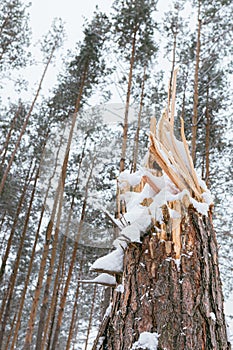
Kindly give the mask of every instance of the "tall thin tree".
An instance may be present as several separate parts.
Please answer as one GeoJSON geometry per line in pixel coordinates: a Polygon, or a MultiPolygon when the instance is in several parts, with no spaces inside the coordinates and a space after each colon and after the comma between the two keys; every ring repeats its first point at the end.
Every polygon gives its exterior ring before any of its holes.
{"type": "Polygon", "coordinates": [[[115,0],[113,7],[115,14],[113,14],[114,32],[114,36],[116,37],[118,48],[129,64],[129,69],[127,81],[126,101],[125,105],[124,122],[122,140],[122,147],[120,165],[120,172],[124,171],[127,146],[128,124],[129,111],[131,94],[133,79],[133,72],[136,65],[141,63],[143,55],[144,53],[147,57],[148,52],[152,53],[156,50],[153,41],[154,28],[155,26],[152,15],[156,7],[156,2],[152,0],[141,0],[136,2],[134,1],[123,2],[118,0],[115,0]]]}
{"type": "Polygon", "coordinates": [[[38,99],[42,86],[42,85],[50,64],[54,56],[55,51],[61,46],[63,37],[63,27],[60,21],[57,27],[56,22],[54,22],[53,25],[52,30],[45,39],[43,49],[46,54],[47,54],[45,66],[40,80],[33,100],[26,116],[19,135],[7,166],[2,177],[0,185],[0,194],[2,193],[8,174],[10,170],[16,154],[19,148],[22,139],[26,129],[35,105],[38,99]],[[55,31],[55,36],[53,35],[52,31],[55,31]],[[47,50],[49,50],[49,54],[48,55],[47,50]]]}

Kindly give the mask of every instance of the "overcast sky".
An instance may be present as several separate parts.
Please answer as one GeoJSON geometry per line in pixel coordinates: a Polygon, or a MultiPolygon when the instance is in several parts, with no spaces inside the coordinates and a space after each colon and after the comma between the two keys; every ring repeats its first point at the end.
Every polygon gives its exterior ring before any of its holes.
{"type": "MultiPolygon", "coordinates": [[[[66,40],[62,49],[60,49],[56,56],[55,67],[50,66],[50,67],[42,87],[42,94],[46,95],[49,89],[53,87],[56,82],[56,79],[61,69],[61,61],[59,61],[59,57],[66,54],[68,49],[74,50],[77,42],[83,39],[83,30],[84,18],[91,18],[97,5],[100,10],[109,14],[114,0],[31,0],[31,4],[29,8],[30,21],[30,25],[32,29],[32,45],[38,43],[49,30],[54,18],[61,18],[65,24],[66,40]]],[[[30,81],[31,88],[26,92],[21,91],[22,97],[31,101],[33,89],[35,90],[42,73],[44,65],[38,63],[37,66],[28,66],[21,74],[22,77],[30,81]]],[[[39,49],[39,45],[31,49],[34,58],[37,62],[41,62],[41,53],[39,49]]],[[[168,4],[170,0],[160,0],[158,6],[158,10],[159,10],[168,4]]],[[[8,95],[12,97],[12,93],[14,88],[14,83],[13,80],[10,84],[8,91],[9,91],[8,95]]],[[[116,98],[113,102],[120,102],[120,97],[115,94],[116,98]]],[[[27,3],[29,0],[25,0],[27,3]]]]}
{"type": "MultiPolygon", "coordinates": [[[[31,0],[31,4],[28,10],[30,19],[30,25],[32,32],[32,46],[29,48],[33,58],[38,64],[29,66],[24,69],[13,73],[11,80],[7,75],[3,83],[5,86],[4,94],[2,97],[5,103],[9,97],[19,99],[19,93],[15,89],[15,82],[18,78],[26,80],[30,83],[27,92],[20,88],[20,96],[25,100],[31,101],[39,82],[44,66],[42,62],[42,55],[40,49],[39,41],[43,40],[43,36],[47,34],[51,27],[54,18],[61,18],[65,26],[66,38],[63,46],[56,54],[53,66],[51,64],[50,66],[42,86],[42,95],[46,95],[56,83],[58,74],[61,70],[61,57],[66,55],[68,49],[73,51],[76,45],[83,37],[83,26],[85,18],[92,18],[93,13],[97,5],[100,10],[109,14],[113,1],[109,0],[31,0]]],[[[27,4],[30,0],[25,0],[27,4]]]]}
{"type": "Polygon", "coordinates": [[[30,10],[31,24],[33,32],[33,39],[36,40],[40,39],[42,35],[46,34],[50,27],[52,22],[55,17],[60,17],[65,22],[65,26],[67,35],[67,42],[65,43],[65,47],[72,48],[75,44],[77,42],[82,38],[82,26],[84,22],[84,18],[91,18],[97,4],[99,9],[103,11],[108,13],[112,4],[112,0],[32,0],[32,4],[30,10]]]}

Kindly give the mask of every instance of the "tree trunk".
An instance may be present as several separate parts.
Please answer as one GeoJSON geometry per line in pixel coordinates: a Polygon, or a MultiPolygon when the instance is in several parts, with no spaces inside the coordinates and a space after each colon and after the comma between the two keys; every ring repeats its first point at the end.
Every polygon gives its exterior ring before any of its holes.
{"type": "Polygon", "coordinates": [[[12,322],[11,325],[9,333],[7,337],[7,338],[4,350],[8,350],[9,348],[10,341],[11,339],[15,324],[17,313],[17,311],[15,311],[14,317],[12,322]]]}
{"type": "Polygon", "coordinates": [[[124,171],[125,165],[126,151],[127,145],[128,125],[128,118],[130,102],[131,90],[133,73],[133,69],[135,57],[136,43],[136,37],[138,30],[136,27],[133,34],[132,45],[130,63],[130,68],[129,72],[128,83],[126,101],[125,111],[124,122],[123,135],[122,150],[120,164],[120,172],[124,171]]]}
{"type": "MultiPolygon", "coordinates": [[[[23,205],[27,190],[28,190],[28,186],[31,180],[30,176],[32,163],[31,163],[28,170],[25,180],[22,192],[20,197],[15,216],[11,229],[9,237],[7,243],[6,249],[3,256],[3,253],[2,256],[2,263],[0,269],[0,282],[1,284],[4,275],[7,262],[12,244],[13,239],[16,229],[20,213],[23,205]]],[[[1,320],[1,315],[0,318],[1,320]]]]}
{"type": "MultiPolygon", "coordinates": [[[[73,115],[71,128],[69,132],[69,136],[66,147],[65,155],[63,161],[60,178],[59,179],[54,201],[51,215],[50,220],[47,226],[45,237],[45,241],[43,249],[43,253],[41,259],[36,288],[32,305],[29,318],[27,330],[25,338],[24,350],[28,350],[31,346],[32,338],[35,322],[38,305],[43,285],[43,281],[49,250],[52,240],[52,233],[53,231],[56,213],[58,210],[57,217],[58,215],[57,222],[55,229],[53,247],[55,247],[57,238],[59,231],[60,220],[59,217],[61,213],[62,200],[63,196],[65,180],[70,148],[71,143],[76,119],[73,115]]],[[[45,315],[45,309],[47,306],[48,291],[50,286],[51,278],[51,270],[53,269],[54,259],[54,255],[52,255],[49,269],[45,287],[43,303],[41,310],[40,321],[45,315]]],[[[43,334],[43,322],[40,322],[38,329],[38,333],[41,329],[43,334]]],[[[42,340],[42,334],[38,339],[40,338],[40,343],[42,340]]],[[[53,248],[51,253],[53,253],[55,248],[53,248]]]]}
{"type": "Polygon", "coordinates": [[[29,285],[35,255],[36,251],[37,242],[39,237],[39,234],[45,209],[45,205],[43,205],[42,208],[40,217],[38,225],[32,250],[28,267],[27,275],[24,283],[24,287],[20,297],[20,302],[19,309],[17,315],[16,327],[15,328],[10,350],[14,350],[16,341],[17,341],[18,334],[20,327],[21,323],[21,319],[27,290],[29,285]]]}
{"type": "Polygon", "coordinates": [[[47,262],[47,258],[49,253],[49,249],[51,242],[53,226],[54,222],[54,218],[57,206],[58,194],[56,194],[56,197],[53,206],[53,212],[55,212],[51,214],[51,217],[46,230],[46,237],[43,249],[38,275],[36,288],[34,292],[34,295],[30,313],[25,338],[25,343],[23,349],[25,350],[29,350],[31,347],[31,345],[33,333],[37,311],[38,306],[42,288],[43,286],[43,280],[47,262]]]}
{"type": "Polygon", "coordinates": [[[230,349],[230,345],[227,341],[226,327],[223,309],[223,298],[218,266],[218,255],[216,238],[212,223],[211,215],[208,217],[198,214],[192,206],[185,208],[182,204],[181,237],[181,258],[177,261],[173,242],[168,240],[160,240],[158,236],[152,233],[145,234],[141,243],[133,243],[129,244],[125,254],[123,279],[124,293],[114,292],[112,309],[109,321],[104,332],[104,341],[101,349],[116,350],[129,350],[139,338],[139,334],[146,331],[158,333],[158,349],[177,350],[201,349],[205,350],[230,349]]]}
{"type": "Polygon", "coordinates": [[[200,57],[201,39],[201,29],[202,25],[201,14],[201,0],[199,0],[198,3],[198,30],[197,34],[196,55],[196,61],[194,79],[194,94],[193,101],[194,99],[193,106],[192,129],[192,141],[191,139],[192,146],[192,158],[195,166],[196,154],[196,148],[197,134],[198,114],[198,98],[199,98],[198,94],[198,90],[199,70],[200,57]]]}
{"type": "MultiPolygon", "coordinates": [[[[1,257],[3,254],[3,250],[4,244],[6,241],[6,236],[7,236],[6,232],[3,232],[0,243],[0,253],[1,257]]],[[[1,216],[0,231],[1,233],[2,231],[3,224],[6,222],[6,209],[3,213],[2,218],[1,216]]]]}
{"type": "Polygon", "coordinates": [[[92,300],[91,309],[90,313],[88,326],[86,338],[84,350],[87,350],[89,340],[90,330],[91,332],[92,321],[94,310],[96,299],[97,284],[95,284],[94,287],[93,295],[92,300]]]}
{"type": "Polygon", "coordinates": [[[138,157],[139,139],[139,135],[141,126],[141,119],[143,107],[144,97],[144,93],[146,77],[146,66],[145,64],[143,72],[143,76],[141,86],[140,105],[138,115],[137,127],[135,135],[132,162],[131,172],[136,172],[137,163],[138,157]]]}
{"type": "Polygon", "coordinates": [[[0,155],[2,155],[1,160],[0,171],[2,171],[4,164],[8,148],[10,139],[16,123],[17,118],[18,118],[20,113],[22,109],[22,105],[20,101],[19,104],[19,105],[17,110],[14,116],[12,122],[11,120],[10,128],[7,134],[5,143],[0,151],[0,155]],[[3,152],[3,156],[2,154],[3,152]]]}
{"type": "Polygon", "coordinates": [[[173,90],[175,94],[175,92],[172,87],[173,87],[174,83],[173,79],[174,75],[174,72],[176,60],[176,53],[177,41],[177,37],[178,33],[177,28],[174,29],[170,28],[172,29],[173,39],[172,60],[172,64],[170,80],[169,84],[168,99],[168,113],[170,113],[170,106],[171,102],[172,92],[173,90]]]}
{"type": "Polygon", "coordinates": [[[41,261],[38,279],[33,302],[28,323],[27,331],[25,338],[25,342],[23,350],[29,350],[31,346],[32,338],[35,322],[36,314],[42,287],[45,268],[51,240],[54,223],[55,214],[57,210],[58,199],[60,194],[60,186],[62,190],[61,197],[63,194],[65,181],[68,162],[71,143],[72,141],[74,130],[81,101],[88,71],[88,61],[84,69],[84,70],[79,91],[76,102],[75,109],[72,117],[71,126],[65,152],[65,157],[63,161],[62,169],[61,173],[61,177],[58,184],[56,197],[54,201],[53,208],[50,221],[49,221],[46,232],[46,241],[44,245],[43,255],[41,261]],[[61,185],[63,180],[63,185],[61,185]]]}
{"type": "Polygon", "coordinates": [[[135,188],[136,193],[141,186],[140,201],[140,207],[134,196],[125,196],[128,207],[125,219],[128,224],[123,228],[117,243],[121,245],[116,253],[124,254],[123,269],[121,263],[113,268],[106,263],[111,259],[111,264],[113,259],[111,255],[93,265],[92,270],[111,273],[118,271],[123,271],[122,285],[117,287],[92,349],[105,350],[153,349],[162,350],[230,350],[230,345],[227,340],[226,327],[223,306],[223,297],[218,265],[218,251],[216,238],[212,223],[212,202],[210,194],[204,183],[199,180],[194,168],[184,133],[184,123],[181,118],[181,142],[175,139],[172,122],[165,111],[159,121],[155,135],[151,130],[149,153],[154,159],[164,172],[163,178],[156,176],[152,169],[147,170],[141,178],[141,182],[135,188]],[[148,199],[148,185],[153,192],[148,199]]]}
{"type": "MultiPolygon", "coordinates": [[[[55,279],[53,285],[53,292],[49,308],[48,309],[48,313],[46,321],[44,327],[44,331],[41,349],[45,349],[45,347],[48,331],[49,333],[49,326],[51,320],[51,328],[50,326],[51,332],[50,331],[51,335],[53,331],[55,317],[57,308],[58,301],[60,293],[60,289],[62,285],[62,281],[64,277],[63,275],[64,271],[64,265],[66,250],[66,241],[67,237],[63,235],[61,245],[59,258],[56,273],[55,279]]],[[[49,342],[48,341],[48,350],[50,346],[49,342]]]]}
{"type": "MultiPolygon", "coordinates": [[[[67,340],[66,346],[66,350],[69,350],[71,347],[71,343],[74,331],[75,322],[77,311],[78,306],[78,302],[80,287],[80,282],[78,282],[75,294],[75,299],[73,305],[72,315],[70,323],[68,339],[67,340]]],[[[80,266],[78,276],[78,280],[80,280],[82,275],[83,261],[84,260],[83,256],[83,254],[80,262],[80,266]]]]}
{"type": "Polygon", "coordinates": [[[209,85],[207,85],[206,107],[205,115],[206,117],[206,126],[205,145],[205,181],[208,187],[209,187],[210,167],[210,134],[211,122],[211,118],[209,108],[209,85]]]}
{"type": "MultiPolygon", "coordinates": [[[[14,290],[18,274],[23,248],[26,235],[29,221],[35,194],[37,182],[39,177],[39,166],[35,175],[35,178],[32,191],[30,200],[24,223],[22,234],[19,241],[19,245],[13,268],[11,274],[10,279],[8,285],[8,291],[7,302],[5,308],[4,314],[1,321],[2,322],[1,326],[0,335],[0,349],[2,345],[4,337],[5,329],[6,328],[8,319],[10,315],[11,307],[11,302],[12,304],[14,290]]],[[[36,165],[32,172],[32,176],[33,176],[36,165]]]]}
{"type": "MultiPolygon", "coordinates": [[[[77,252],[79,244],[80,237],[83,225],[86,212],[87,199],[88,197],[89,184],[92,177],[92,173],[94,168],[95,157],[92,162],[91,169],[86,183],[85,190],[85,194],[83,202],[81,216],[78,228],[77,237],[76,235],[72,254],[68,272],[63,292],[61,297],[59,309],[57,317],[57,321],[55,330],[54,335],[53,341],[51,346],[51,350],[56,350],[57,345],[61,327],[67,297],[69,289],[73,271],[75,264],[77,252]]],[[[68,221],[67,230],[68,231],[70,223],[68,221]]]]}
{"type": "Polygon", "coordinates": [[[51,51],[50,55],[46,64],[39,83],[35,96],[29,110],[28,114],[27,114],[21,129],[20,134],[15,144],[15,146],[10,158],[9,162],[3,175],[0,185],[0,194],[2,193],[8,174],[10,170],[16,154],[20,145],[22,139],[27,127],[29,120],[30,117],[33,111],[35,105],[39,96],[42,86],[42,84],[46,75],[47,71],[52,59],[54,54],[55,49],[54,47],[51,51]]]}
{"type": "MultiPolygon", "coordinates": [[[[38,241],[41,228],[42,222],[44,216],[46,204],[53,177],[54,178],[57,165],[59,151],[61,146],[60,142],[55,160],[55,166],[52,174],[50,178],[49,179],[48,185],[46,190],[40,214],[40,216],[36,232],[32,250],[31,252],[30,261],[29,260],[27,275],[24,283],[24,287],[20,298],[20,303],[15,330],[14,332],[14,336],[11,345],[11,350],[15,349],[15,344],[17,340],[20,327],[22,314],[27,291],[33,266],[34,259],[36,252],[37,243],[38,241]]],[[[45,143],[44,147],[45,145],[46,147],[46,141],[45,143]]],[[[44,153],[45,149],[45,147],[43,151],[44,153]]],[[[43,160],[43,155],[42,158],[43,160]]]]}
{"type": "Polygon", "coordinates": [[[58,210],[56,222],[56,226],[54,231],[52,247],[49,266],[47,273],[47,277],[46,279],[43,298],[40,311],[40,317],[38,327],[36,345],[35,349],[38,350],[42,349],[43,337],[44,328],[46,324],[46,317],[48,310],[50,295],[50,288],[54,274],[54,268],[56,260],[57,252],[57,247],[59,236],[59,230],[61,218],[63,201],[64,186],[65,180],[64,176],[62,176],[62,179],[60,193],[58,210]]]}

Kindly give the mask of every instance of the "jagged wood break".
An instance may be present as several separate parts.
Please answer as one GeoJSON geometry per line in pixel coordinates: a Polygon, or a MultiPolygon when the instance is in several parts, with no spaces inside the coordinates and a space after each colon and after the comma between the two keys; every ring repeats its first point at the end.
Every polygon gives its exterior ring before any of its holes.
{"type": "MultiPolygon", "coordinates": [[[[112,299],[92,349],[109,350],[147,349],[186,350],[230,350],[230,345],[227,340],[226,327],[223,306],[223,298],[218,263],[218,256],[216,236],[212,223],[212,205],[209,201],[208,192],[203,183],[197,177],[184,134],[184,125],[181,119],[181,142],[176,139],[173,132],[174,116],[165,111],[158,124],[156,133],[154,119],[150,135],[150,145],[147,169],[141,170],[141,180],[136,185],[128,182],[122,191],[129,211],[116,223],[123,230],[115,245],[117,249],[111,253],[118,261],[122,253],[123,263],[118,265],[117,280],[120,285],[113,292],[112,299]],[[155,161],[163,171],[163,176],[152,168],[155,161]],[[132,215],[133,211],[140,211],[146,216],[138,215],[132,215]],[[140,198],[140,205],[132,206],[140,198]],[[140,236],[133,233],[140,230],[140,236]],[[151,220],[148,226],[148,214],[151,220]],[[135,192],[130,194],[129,189],[135,192]],[[124,221],[129,224],[124,226],[124,221]]],[[[109,273],[108,256],[93,265],[93,270],[109,273]]],[[[113,266],[116,271],[114,261],[110,259],[113,266]]]]}

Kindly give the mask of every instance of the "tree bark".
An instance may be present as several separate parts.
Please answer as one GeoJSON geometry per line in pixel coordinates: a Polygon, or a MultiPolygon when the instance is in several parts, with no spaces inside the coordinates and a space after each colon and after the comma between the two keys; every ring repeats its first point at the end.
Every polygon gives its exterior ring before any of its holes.
{"type": "MultiPolygon", "coordinates": [[[[181,231],[180,237],[181,249],[180,260],[176,259],[176,254],[173,241],[168,239],[160,240],[158,235],[152,232],[148,232],[142,238],[142,243],[130,243],[125,251],[123,280],[124,292],[114,292],[110,317],[106,327],[103,332],[104,340],[100,349],[117,350],[130,350],[139,337],[139,333],[146,332],[158,332],[158,350],[166,349],[171,350],[200,350],[229,350],[231,347],[227,340],[225,319],[223,309],[223,297],[218,265],[218,256],[216,236],[212,224],[211,213],[208,217],[198,214],[190,204],[187,209],[182,203],[182,217],[180,225],[181,231]]],[[[172,231],[166,237],[172,237],[172,231]]]]}

